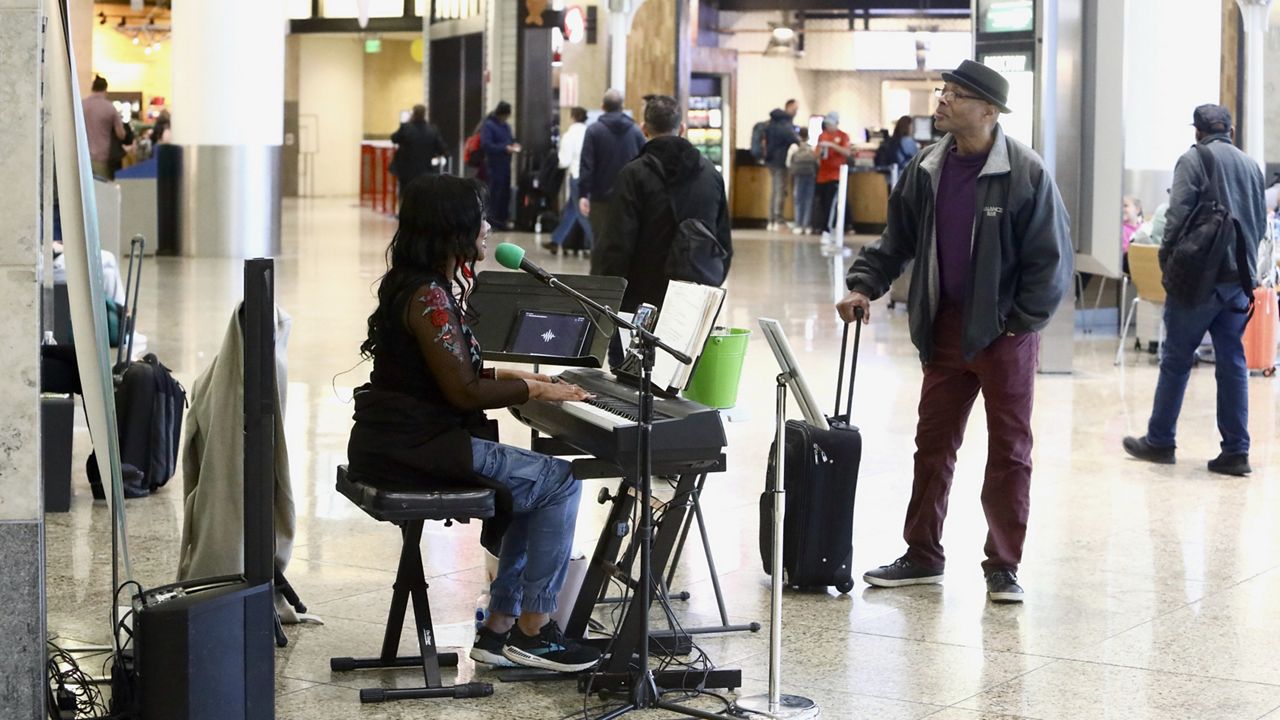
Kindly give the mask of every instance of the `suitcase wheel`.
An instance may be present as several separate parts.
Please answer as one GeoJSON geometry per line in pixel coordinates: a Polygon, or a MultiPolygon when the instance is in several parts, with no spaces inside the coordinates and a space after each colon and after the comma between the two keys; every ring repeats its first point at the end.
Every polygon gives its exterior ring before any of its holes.
{"type": "Polygon", "coordinates": [[[1274,376],[1276,372],[1276,368],[1274,367],[1267,368],[1262,371],[1262,375],[1265,377],[1270,377],[1274,376]]]}
{"type": "Polygon", "coordinates": [[[839,593],[843,594],[847,594],[851,592],[855,586],[855,583],[852,579],[839,583],[835,586],[839,593]]]}

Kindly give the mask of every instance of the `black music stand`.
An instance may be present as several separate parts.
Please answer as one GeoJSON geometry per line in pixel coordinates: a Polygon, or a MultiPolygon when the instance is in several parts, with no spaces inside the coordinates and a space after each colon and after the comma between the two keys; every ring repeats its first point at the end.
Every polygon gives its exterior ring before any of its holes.
{"type": "MultiPolygon", "coordinates": [[[[590,312],[595,328],[590,342],[588,354],[577,357],[555,357],[510,353],[511,331],[522,309],[549,312],[584,312],[585,308],[574,299],[546,285],[527,273],[514,271],[485,271],[477,275],[475,288],[467,301],[477,318],[473,330],[487,360],[505,362],[598,368],[602,367],[615,326],[603,316],[590,312]]],[[[561,278],[600,306],[619,307],[627,283],[625,279],[611,276],[567,275],[561,278]]]]}

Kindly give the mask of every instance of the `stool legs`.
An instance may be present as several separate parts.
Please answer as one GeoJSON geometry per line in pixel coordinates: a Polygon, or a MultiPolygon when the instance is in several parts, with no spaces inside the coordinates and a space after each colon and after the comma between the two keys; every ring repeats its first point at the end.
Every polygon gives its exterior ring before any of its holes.
{"type": "Polygon", "coordinates": [[[448,686],[443,684],[439,668],[457,666],[457,653],[440,653],[436,644],[420,550],[423,520],[406,521],[401,527],[403,543],[386,629],[380,654],[377,658],[360,658],[340,657],[330,658],[331,671],[340,672],[362,669],[422,667],[425,685],[418,688],[367,688],[360,690],[361,703],[370,703],[407,699],[485,697],[493,694],[491,683],[472,683],[448,686]],[[406,611],[412,600],[420,654],[416,656],[399,656],[398,652],[406,611]]]}

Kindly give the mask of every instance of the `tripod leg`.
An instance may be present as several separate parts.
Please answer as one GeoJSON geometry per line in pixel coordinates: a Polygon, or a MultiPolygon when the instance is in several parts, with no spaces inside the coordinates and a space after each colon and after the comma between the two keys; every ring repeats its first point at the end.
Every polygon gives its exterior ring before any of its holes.
{"type": "MultiPolygon", "coordinates": [[[[665,581],[665,585],[670,588],[674,580],[674,576],[686,542],[692,522],[692,517],[686,513],[682,526],[680,537],[670,563],[665,581]]],[[[690,499],[695,509],[699,507],[700,496],[708,474],[704,473],[699,476],[696,487],[692,494],[690,499]]],[[[698,518],[702,517],[699,511],[698,518]]]]}
{"type": "Polygon", "coordinates": [[[723,626],[729,626],[729,621],[725,604],[724,597],[712,551],[709,538],[699,500],[700,493],[695,496],[693,518],[697,523],[706,558],[712,584],[721,620],[723,626]]]}

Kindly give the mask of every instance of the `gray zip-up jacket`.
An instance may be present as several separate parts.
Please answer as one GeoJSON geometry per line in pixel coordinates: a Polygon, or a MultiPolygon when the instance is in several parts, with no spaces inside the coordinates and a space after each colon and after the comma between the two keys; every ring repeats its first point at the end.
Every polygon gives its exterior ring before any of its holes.
{"type": "MultiPolygon", "coordinates": [[[[1207,136],[1201,143],[1212,153],[1216,165],[1215,182],[1221,202],[1240,223],[1246,234],[1246,261],[1256,285],[1257,252],[1258,245],[1266,233],[1266,214],[1264,180],[1261,171],[1255,162],[1232,144],[1229,136],[1224,133],[1207,136]]],[[[1176,164],[1159,259],[1162,270],[1179,239],[1186,223],[1208,186],[1205,168],[1194,146],[1180,157],[1176,164]]],[[[1206,268],[1206,272],[1217,272],[1217,283],[1238,284],[1238,272],[1236,268],[1236,249],[1234,244],[1225,251],[1220,268],[1206,268]]]]}
{"type": "MultiPolygon", "coordinates": [[[[975,219],[972,231],[971,273],[962,337],[963,356],[971,360],[1002,334],[1038,331],[1046,326],[1072,282],[1074,252],[1067,213],[1052,177],[1035,151],[1009,138],[997,124],[995,141],[977,181],[975,219]]],[[[887,226],[880,239],[863,249],[845,278],[848,288],[874,299],[884,294],[909,260],[915,262],[908,298],[910,334],[923,362],[929,362],[933,349],[933,324],[940,298],[935,212],[937,190],[945,157],[955,142],[951,134],[919,153],[903,172],[890,197],[887,226]]]]}

